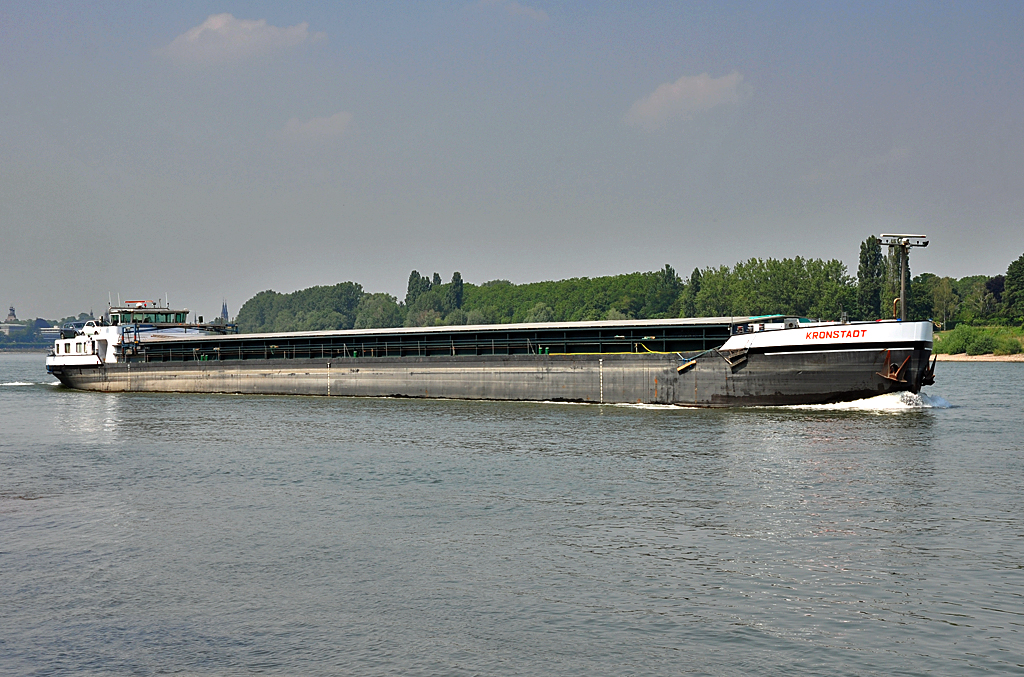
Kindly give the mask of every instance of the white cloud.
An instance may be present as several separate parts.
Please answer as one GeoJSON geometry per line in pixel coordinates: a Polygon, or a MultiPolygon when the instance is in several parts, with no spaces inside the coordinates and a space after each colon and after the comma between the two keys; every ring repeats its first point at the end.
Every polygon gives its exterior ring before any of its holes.
{"type": "Polygon", "coordinates": [[[160,52],[175,62],[193,64],[236,62],[261,54],[319,40],[325,37],[324,32],[310,33],[308,23],[303,22],[294,26],[282,28],[269,25],[265,20],[251,20],[237,19],[230,14],[225,13],[210,16],[200,25],[192,28],[177,37],[160,52]]]}
{"type": "Polygon", "coordinates": [[[282,135],[286,138],[304,141],[321,140],[341,137],[348,128],[353,118],[352,113],[342,111],[330,116],[317,118],[304,121],[294,118],[289,119],[282,131],[282,135]]]}
{"type": "Polygon", "coordinates": [[[503,8],[510,16],[520,16],[528,18],[538,22],[545,22],[549,20],[549,17],[545,11],[524,5],[514,0],[480,0],[479,5],[482,7],[498,7],[503,8]]]}
{"type": "Polygon", "coordinates": [[[624,120],[629,125],[651,130],[659,128],[672,118],[690,119],[697,113],[707,111],[724,104],[741,102],[750,95],[750,87],[743,84],[743,76],[735,72],[719,78],[713,78],[707,73],[696,76],[683,76],[674,82],[662,84],[650,95],[635,102],[626,114],[624,120]]]}

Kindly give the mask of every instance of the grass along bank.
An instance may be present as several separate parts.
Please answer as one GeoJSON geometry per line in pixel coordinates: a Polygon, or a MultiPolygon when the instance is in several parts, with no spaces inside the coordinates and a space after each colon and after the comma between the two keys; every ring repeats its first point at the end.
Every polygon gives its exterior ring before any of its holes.
{"type": "Polygon", "coordinates": [[[954,355],[965,353],[972,356],[991,354],[999,356],[1016,355],[1024,352],[1024,330],[1020,327],[989,326],[981,327],[959,324],[952,330],[935,333],[933,348],[933,353],[954,355]]]}

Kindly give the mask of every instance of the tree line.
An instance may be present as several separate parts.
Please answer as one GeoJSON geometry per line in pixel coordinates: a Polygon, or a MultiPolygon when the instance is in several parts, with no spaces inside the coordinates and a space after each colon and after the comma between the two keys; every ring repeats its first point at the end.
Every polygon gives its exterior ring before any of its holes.
{"type": "MultiPolygon", "coordinates": [[[[668,264],[658,271],[520,284],[496,279],[478,285],[464,281],[458,271],[445,283],[436,271],[430,276],[411,271],[404,300],[385,293],[370,293],[353,281],[283,293],[268,290],[256,294],[242,306],[235,321],[245,333],[559,321],[580,321],[759,315],[780,314],[836,321],[845,313],[850,320],[871,320],[893,317],[894,302],[900,295],[900,265],[896,250],[884,251],[880,240],[872,235],[861,243],[858,269],[854,277],[840,260],[754,258],[729,266],[697,268],[683,278],[668,264]]],[[[975,326],[990,325],[1019,326],[1024,322],[1024,258],[1021,254],[1002,274],[955,278],[926,273],[914,276],[907,267],[908,320],[930,319],[949,329],[959,325],[975,326]]],[[[0,347],[40,342],[39,329],[92,317],[91,312],[55,321],[41,319],[21,321],[25,329],[0,336],[0,347]]]]}
{"type": "MultiPolygon", "coordinates": [[[[267,332],[558,321],[579,321],[780,314],[836,321],[844,314],[850,319],[874,320],[893,316],[893,300],[900,296],[900,267],[896,251],[883,252],[881,242],[873,236],[862,243],[856,278],[841,261],[802,258],[764,259],[754,258],[731,266],[695,268],[686,279],[667,264],[659,271],[520,284],[498,279],[477,285],[464,281],[458,271],[445,283],[437,272],[429,276],[411,271],[404,300],[388,294],[367,292],[355,281],[309,288],[285,294],[269,290],[258,293],[241,307],[236,320],[241,332],[267,332]]],[[[1001,275],[952,278],[926,273],[908,277],[908,319],[931,319],[946,324],[1012,324],[1024,321],[1024,254],[1001,275]]]]}

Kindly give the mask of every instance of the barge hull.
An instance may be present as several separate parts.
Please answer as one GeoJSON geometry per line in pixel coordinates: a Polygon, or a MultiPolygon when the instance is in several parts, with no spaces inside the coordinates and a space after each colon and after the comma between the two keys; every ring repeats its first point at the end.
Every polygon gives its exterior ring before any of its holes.
{"type": "Polygon", "coordinates": [[[882,349],[826,350],[783,354],[710,352],[689,360],[678,354],[538,355],[263,359],[175,362],[133,362],[87,366],[55,366],[50,370],[65,386],[78,389],[111,392],[158,392],[432,398],[668,404],[703,407],[768,406],[849,401],[895,391],[918,391],[928,367],[930,345],[920,344],[882,349]],[[893,363],[907,365],[895,379],[883,377],[893,363]]]}

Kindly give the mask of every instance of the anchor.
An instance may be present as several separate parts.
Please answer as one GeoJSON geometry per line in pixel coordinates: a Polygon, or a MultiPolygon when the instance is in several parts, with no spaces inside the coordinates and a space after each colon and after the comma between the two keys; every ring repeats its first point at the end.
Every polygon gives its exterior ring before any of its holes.
{"type": "Polygon", "coordinates": [[[734,372],[747,361],[749,349],[743,348],[743,349],[720,351],[722,350],[716,351],[729,365],[733,372],[734,372]]]}
{"type": "Polygon", "coordinates": [[[891,351],[887,350],[884,364],[883,371],[877,372],[879,376],[897,383],[908,383],[904,377],[911,358],[909,354],[898,367],[891,362],[891,351]]]}
{"type": "Polygon", "coordinates": [[[935,384],[935,370],[937,355],[935,355],[929,365],[923,370],[921,378],[921,387],[935,384]]]}

